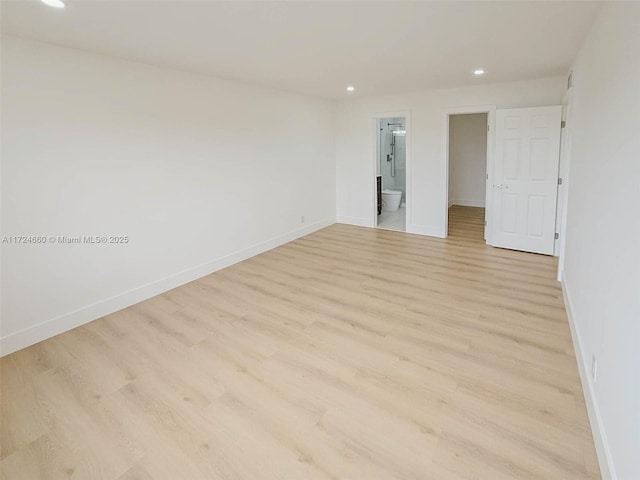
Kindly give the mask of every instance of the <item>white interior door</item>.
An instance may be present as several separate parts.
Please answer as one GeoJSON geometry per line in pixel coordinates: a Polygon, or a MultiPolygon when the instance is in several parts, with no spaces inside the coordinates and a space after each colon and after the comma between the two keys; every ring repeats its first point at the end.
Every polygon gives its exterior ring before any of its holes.
{"type": "Polygon", "coordinates": [[[561,106],[496,110],[496,148],[492,180],[493,207],[491,244],[498,247],[552,255],[554,249],[557,191],[561,122],[561,106]]]}

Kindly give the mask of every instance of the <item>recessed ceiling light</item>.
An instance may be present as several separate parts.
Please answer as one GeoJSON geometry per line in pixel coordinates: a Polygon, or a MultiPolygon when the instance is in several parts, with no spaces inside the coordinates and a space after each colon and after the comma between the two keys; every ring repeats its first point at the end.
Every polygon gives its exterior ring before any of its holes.
{"type": "Polygon", "coordinates": [[[486,73],[487,72],[483,69],[477,69],[473,71],[474,75],[482,75],[486,73]]]}
{"type": "Polygon", "coordinates": [[[40,0],[44,3],[49,6],[57,8],[63,8],[66,6],[64,2],[61,0],[40,0]]]}
{"type": "Polygon", "coordinates": [[[350,92],[351,92],[355,91],[355,87],[351,85],[347,86],[346,90],[350,92]]]}

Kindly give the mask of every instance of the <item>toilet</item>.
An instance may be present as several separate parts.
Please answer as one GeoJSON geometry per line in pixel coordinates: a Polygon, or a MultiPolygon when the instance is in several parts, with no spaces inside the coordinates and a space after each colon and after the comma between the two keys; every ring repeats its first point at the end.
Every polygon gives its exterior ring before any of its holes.
{"type": "Polygon", "coordinates": [[[399,208],[401,201],[402,196],[402,192],[398,191],[386,189],[382,191],[382,211],[395,211],[399,208]]]}

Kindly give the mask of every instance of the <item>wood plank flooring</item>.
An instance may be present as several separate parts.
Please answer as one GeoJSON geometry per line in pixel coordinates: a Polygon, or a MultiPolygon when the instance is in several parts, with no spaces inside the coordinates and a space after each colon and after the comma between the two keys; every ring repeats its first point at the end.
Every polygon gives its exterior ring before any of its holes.
{"type": "Polygon", "coordinates": [[[451,207],[449,239],[444,240],[343,225],[335,225],[174,290],[1,359],[1,479],[234,479],[342,479],[347,480],[446,479],[600,479],[559,284],[555,280],[556,260],[549,257],[486,247],[482,239],[483,209],[451,207]]]}

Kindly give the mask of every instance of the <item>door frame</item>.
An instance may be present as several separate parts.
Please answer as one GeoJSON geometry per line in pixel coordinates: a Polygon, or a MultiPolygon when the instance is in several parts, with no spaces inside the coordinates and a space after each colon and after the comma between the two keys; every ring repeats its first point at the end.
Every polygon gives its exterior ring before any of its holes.
{"type": "Polygon", "coordinates": [[[571,156],[572,99],[574,90],[571,86],[564,95],[561,103],[563,108],[562,117],[565,123],[561,133],[559,171],[558,175],[562,180],[562,185],[558,185],[557,215],[556,222],[559,239],[555,241],[554,248],[554,256],[557,252],[558,260],[558,265],[557,280],[561,282],[563,274],[566,244],[566,232],[568,205],[568,197],[571,156]]]}
{"type": "Polygon", "coordinates": [[[406,110],[404,111],[397,111],[374,113],[371,118],[373,131],[373,140],[375,144],[373,151],[372,175],[370,182],[373,192],[371,205],[372,223],[373,227],[377,229],[377,222],[378,218],[377,209],[377,192],[376,179],[379,162],[380,134],[378,123],[380,119],[389,118],[405,118],[405,137],[406,167],[405,192],[406,199],[405,222],[405,231],[408,232],[410,223],[412,206],[412,190],[411,186],[412,182],[411,155],[411,122],[410,111],[406,110]]]}
{"type": "Polygon", "coordinates": [[[444,185],[443,211],[444,217],[444,226],[443,239],[448,236],[449,183],[449,171],[450,165],[449,158],[450,116],[453,115],[483,113],[487,114],[488,133],[487,140],[485,188],[485,220],[484,237],[487,244],[491,244],[491,232],[490,228],[492,216],[492,197],[489,186],[493,176],[493,161],[495,141],[495,117],[497,105],[484,105],[482,106],[452,107],[443,110],[442,117],[442,143],[441,150],[443,154],[442,160],[444,185]]]}

